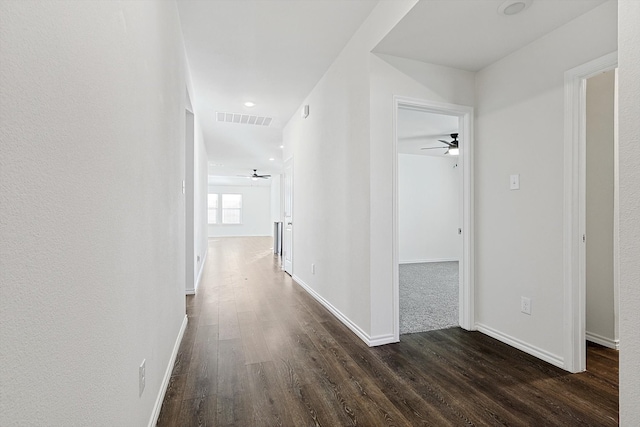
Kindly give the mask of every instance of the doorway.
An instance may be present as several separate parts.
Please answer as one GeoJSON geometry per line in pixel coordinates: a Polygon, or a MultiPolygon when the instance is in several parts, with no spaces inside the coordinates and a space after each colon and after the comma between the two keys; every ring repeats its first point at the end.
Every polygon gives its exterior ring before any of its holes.
{"type": "MultiPolygon", "coordinates": [[[[587,124],[587,80],[617,68],[617,54],[615,52],[565,72],[565,136],[564,159],[565,181],[564,196],[565,204],[564,227],[564,285],[565,295],[564,308],[565,318],[564,343],[565,347],[564,368],[572,373],[586,370],[586,343],[588,334],[591,341],[600,341],[609,346],[617,346],[618,288],[617,261],[618,257],[617,166],[617,90],[614,82],[612,122],[606,126],[612,128],[613,140],[607,144],[609,161],[599,161],[602,153],[587,154],[587,131],[595,123],[587,124]],[[595,308],[596,300],[588,304],[587,299],[597,300],[598,290],[592,289],[588,296],[587,283],[599,280],[592,273],[599,262],[597,249],[591,246],[591,237],[596,241],[611,239],[606,257],[612,257],[609,267],[610,273],[603,273],[607,276],[608,308],[610,325],[601,330],[613,330],[610,338],[593,331],[587,331],[587,310],[590,317],[601,309],[595,308]],[[588,209],[589,198],[599,197],[596,193],[602,193],[613,202],[605,209],[609,231],[602,232],[592,219],[602,216],[598,208],[588,209]],[[608,189],[603,190],[587,184],[596,182],[602,178],[586,176],[597,170],[611,169],[605,173],[608,189]],[[605,162],[609,162],[609,167],[603,168],[605,162]],[[592,248],[589,254],[587,241],[592,248]]],[[[595,328],[593,320],[588,327],[595,328]]],[[[595,116],[602,116],[603,112],[599,111],[595,116]]]]}
{"type": "Polygon", "coordinates": [[[438,114],[400,106],[398,113],[398,240],[399,244],[400,334],[422,332],[458,326],[461,241],[460,229],[462,220],[460,198],[460,169],[458,165],[458,150],[459,118],[454,115],[438,114]]]}
{"type": "Polygon", "coordinates": [[[617,252],[618,184],[618,173],[615,108],[616,80],[617,69],[613,69],[588,78],[586,82],[586,122],[585,219],[586,240],[585,245],[585,298],[586,302],[585,315],[585,338],[589,342],[614,349],[619,347],[618,325],[617,276],[617,252]]]}
{"type": "MultiPolygon", "coordinates": [[[[394,164],[393,205],[394,209],[393,226],[393,276],[395,319],[394,331],[396,340],[400,340],[401,326],[401,302],[400,279],[401,264],[406,265],[411,260],[406,243],[411,240],[401,238],[408,234],[406,229],[407,219],[402,223],[401,203],[406,202],[409,194],[405,192],[404,202],[401,198],[401,192],[407,187],[400,188],[401,180],[405,181],[407,168],[402,168],[401,163],[419,163],[425,161],[417,158],[405,158],[403,143],[410,141],[411,135],[404,135],[401,126],[405,116],[410,116],[438,118],[448,123],[451,129],[448,136],[437,132],[435,143],[452,147],[454,139],[459,150],[456,162],[453,155],[443,155],[448,149],[430,150],[440,154],[440,168],[443,172],[449,167],[449,180],[446,185],[457,187],[457,203],[449,203],[449,207],[457,204],[457,212],[446,214],[454,218],[449,218],[455,238],[450,240],[453,253],[439,258],[433,253],[426,258],[417,258],[413,260],[451,262],[457,258],[457,279],[454,272],[454,288],[457,284],[457,302],[457,315],[451,323],[469,330],[474,329],[473,301],[473,232],[472,223],[473,207],[472,166],[473,144],[472,125],[473,111],[471,107],[400,97],[394,97],[394,164]],[[457,186],[454,178],[458,176],[457,186]]],[[[417,150],[428,145],[421,146],[419,136],[415,134],[417,142],[417,150]]],[[[421,165],[413,165],[413,169],[419,169],[421,165]]],[[[424,251],[420,241],[416,245],[424,251]]],[[[432,166],[437,165],[432,158],[432,166]]],[[[420,191],[419,187],[410,191],[420,191]]]]}

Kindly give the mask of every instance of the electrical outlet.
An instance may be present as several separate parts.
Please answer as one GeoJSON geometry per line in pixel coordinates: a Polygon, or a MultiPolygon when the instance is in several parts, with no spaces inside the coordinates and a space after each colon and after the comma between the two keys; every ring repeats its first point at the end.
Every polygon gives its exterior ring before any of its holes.
{"type": "Polygon", "coordinates": [[[521,312],[528,315],[531,315],[531,299],[526,297],[521,297],[521,312]]]}
{"type": "Polygon", "coordinates": [[[144,390],[146,382],[146,359],[144,359],[139,367],[139,396],[141,396],[144,390]]]}
{"type": "Polygon", "coordinates": [[[311,265],[311,270],[312,274],[315,274],[315,265],[313,262],[311,265]]]}

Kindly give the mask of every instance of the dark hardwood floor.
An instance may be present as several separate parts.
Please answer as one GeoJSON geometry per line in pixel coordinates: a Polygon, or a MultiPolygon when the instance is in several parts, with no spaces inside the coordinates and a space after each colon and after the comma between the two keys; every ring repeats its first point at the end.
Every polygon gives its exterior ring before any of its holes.
{"type": "Polygon", "coordinates": [[[401,336],[401,343],[369,348],[303,290],[287,275],[283,273],[270,249],[271,238],[225,238],[210,239],[207,263],[197,295],[187,298],[188,326],[180,348],[158,422],[158,426],[404,426],[495,425],[528,426],[618,425],[618,357],[616,351],[593,345],[588,346],[588,371],[580,374],[570,374],[482,334],[457,328],[401,336]]]}

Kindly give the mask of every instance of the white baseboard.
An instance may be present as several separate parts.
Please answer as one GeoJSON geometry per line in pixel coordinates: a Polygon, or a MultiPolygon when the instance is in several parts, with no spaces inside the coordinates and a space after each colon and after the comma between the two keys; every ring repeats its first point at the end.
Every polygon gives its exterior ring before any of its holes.
{"type": "Polygon", "coordinates": [[[619,350],[619,340],[614,340],[603,336],[598,334],[593,333],[586,331],[585,334],[586,340],[612,349],[619,350]]]}
{"type": "Polygon", "coordinates": [[[304,281],[294,274],[291,278],[296,282],[315,299],[335,316],[339,320],[353,332],[370,347],[389,343],[395,341],[387,341],[388,336],[371,337],[356,324],[328,301],[308,285],[304,281]]]}
{"type": "Polygon", "coordinates": [[[385,335],[382,335],[370,337],[369,342],[367,343],[369,347],[373,347],[388,344],[395,343],[399,342],[394,336],[393,334],[389,334],[385,335]]]}
{"type": "Polygon", "coordinates": [[[476,322],[476,327],[478,331],[529,354],[534,356],[553,365],[564,369],[564,359],[561,357],[539,348],[514,337],[510,336],[488,326],[476,322]]]}
{"type": "Polygon", "coordinates": [[[162,405],[169,383],[171,375],[177,354],[188,323],[188,318],[185,314],[182,324],[175,342],[169,362],[166,369],[165,373],[151,416],[148,427],[152,427],[156,426],[162,405]]]}
{"type": "Polygon", "coordinates": [[[457,262],[460,260],[457,258],[432,258],[428,259],[424,259],[408,260],[403,260],[399,261],[399,264],[407,264],[424,263],[445,262],[457,262]]]}

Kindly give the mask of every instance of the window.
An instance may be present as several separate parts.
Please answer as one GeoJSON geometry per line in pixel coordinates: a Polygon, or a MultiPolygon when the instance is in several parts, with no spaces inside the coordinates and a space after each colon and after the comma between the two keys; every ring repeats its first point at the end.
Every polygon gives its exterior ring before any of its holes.
{"type": "Polygon", "coordinates": [[[217,224],[218,222],[217,217],[218,219],[218,206],[219,194],[208,194],[208,224],[217,224]]]}
{"type": "Polygon", "coordinates": [[[226,194],[208,193],[208,224],[242,224],[242,194],[226,194]]]}
{"type": "Polygon", "coordinates": [[[222,224],[241,224],[242,212],[242,194],[222,194],[222,224]]]}

